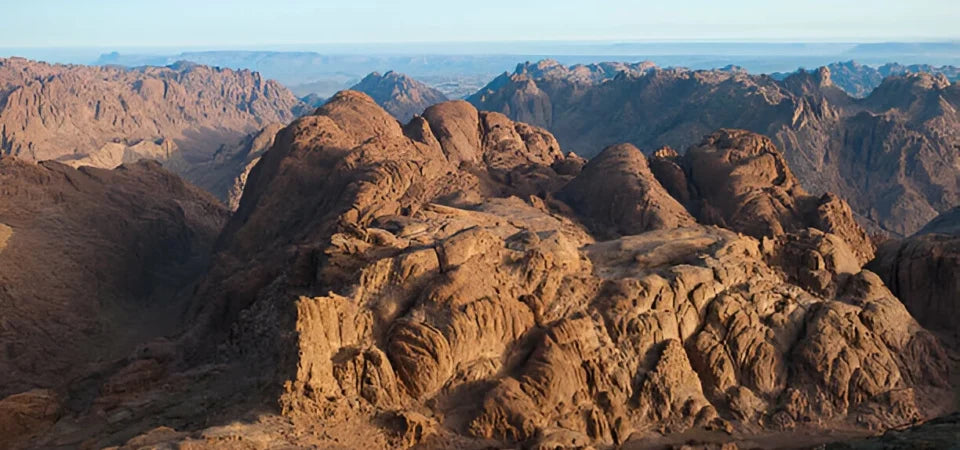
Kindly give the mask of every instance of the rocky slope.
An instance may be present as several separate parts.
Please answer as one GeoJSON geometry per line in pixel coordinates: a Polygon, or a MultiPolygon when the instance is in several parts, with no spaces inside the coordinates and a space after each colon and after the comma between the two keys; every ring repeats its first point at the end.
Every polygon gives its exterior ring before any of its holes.
{"type": "MultiPolygon", "coordinates": [[[[565,155],[549,132],[456,101],[435,105],[403,126],[366,95],[347,91],[278,133],[275,143],[250,172],[240,206],[220,236],[213,265],[196,291],[188,316],[192,328],[179,338],[175,359],[142,355],[105,377],[125,390],[101,390],[93,402],[101,415],[81,412],[62,420],[34,445],[157,445],[214,446],[240,442],[252,449],[285,443],[298,446],[484,448],[493,445],[544,448],[625,445],[696,431],[724,433],[734,440],[768,432],[800,436],[837,429],[882,430],[939,415],[952,407],[951,359],[936,337],[921,327],[875,274],[861,269],[872,250],[846,204],[835,196],[813,197],[801,190],[772,141],[743,131],[725,130],[710,136],[680,160],[665,150],[649,160],[631,146],[614,146],[586,166],[576,155],[565,155]],[[594,194],[594,205],[577,199],[577,186],[594,194]],[[251,418],[239,411],[263,411],[251,418]]],[[[32,404],[28,396],[8,399],[10,405],[32,404]]]]}
{"type": "Polygon", "coordinates": [[[958,154],[960,122],[960,85],[950,83],[944,76],[921,73],[888,78],[864,100],[851,97],[833,83],[831,71],[799,72],[779,81],[767,76],[755,76],[735,69],[706,71],[649,68],[621,71],[619,76],[594,78],[568,74],[575,69],[552,69],[554,63],[543,63],[549,70],[535,70],[523,65],[512,75],[500,77],[468,100],[481,109],[503,112],[510,117],[552,130],[564,148],[591,157],[607,146],[627,141],[647,151],[667,146],[684,151],[701,137],[719,128],[740,128],[771,136],[806,189],[817,195],[829,191],[848,199],[862,224],[898,235],[910,235],[935,216],[960,202],[960,158],[958,154]]]}
{"type": "Polygon", "coordinates": [[[955,208],[932,221],[916,234],[906,239],[889,241],[880,247],[876,258],[869,267],[879,274],[890,288],[904,303],[910,312],[927,327],[957,336],[957,324],[960,319],[960,208],[955,208]]]}
{"type": "Polygon", "coordinates": [[[349,89],[365,93],[375,100],[378,104],[400,121],[406,123],[415,115],[419,115],[428,107],[448,100],[446,96],[439,91],[403,74],[391,71],[382,75],[374,71],[349,89]]]}
{"type": "Polygon", "coordinates": [[[54,65],[14,58],[0,60],[0,153],[31,160],[57,160],[73,166],[89,165],[106,169],[142,159],[155,159],[163,162],[164,166],[226,199],[227,192],[215,189],[216,185],[228,182],[203,177],[208,170],[198,170],[198,166],[211,163],[220,148],[233,145],[271,123],[288,123],[300,112],[301,104],[287,89],[250,71],[233,71],[183,63],[167,67],[122,68],[54,65]]]}
{"type": "Polygon", "coordinates": [[[256,132],[252,133],[233,145],[227,145],[221,146],[209,161],[194,166],[188,171],[189,175],[199,186],[203,186],[223,200],[229,210],[237,210],[249,173],[259,160],[263,153],[273,146],[277,134],[284,126],[278,123],[273,123],[256,132]]]}
{"type": "Polygon", "coordinates": [[[134,351],[138,344],[177,332],[185,302],[190,298],[189,284],[204,271],[217,234],[228,215],[213,197],[191,186],[153,162],[126,164],[114,170],[87,168],[75,169],[57,162],[30,163],[6,155],[0,158],[0,355],[0,398],[20,394],[0,401],[0,431],[6,443],[15,442],[29,428],[41,431],[72,406],[67,392],[85,392],[98,372],[108,371],[134,351]]]}

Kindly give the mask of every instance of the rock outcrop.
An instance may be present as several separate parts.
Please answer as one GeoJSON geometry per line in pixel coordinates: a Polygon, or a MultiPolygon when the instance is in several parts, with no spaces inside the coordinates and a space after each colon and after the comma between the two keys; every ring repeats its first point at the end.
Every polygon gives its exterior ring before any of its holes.
{"type": "Polygon", "coordinates": [[[957,175],[960,160],[955,149],[960,143],[956,130],[960,129],[960,85],[950,82],[943,74],[909,73],[887,78],[866,98],[854,98],[835,85],[830,68],[794,73],[780,80],[735,70],[698,71],[645,67],[641,70],[625,70],[615,77],[590,77],[552,63],[540,63],[540,71],[521,65],[514,74],[501,76],[468,100],[482,110],[500,111],[515,120],[522,120],[552,131],[564,148],[591,158],[610,145],[627,142],[648,150],[669,146],[681,150],[697,144],[700,137],[720,128],[744,129],[769,136],[778,147],[804,187],[816,196],[830,191],[848,200],[859,221],[872,230],[904,236],[915,232],[932,218],[960,203],[960,186],[957,175]]]}
{"type": "Polygon", "coordinates": [[[960,208],[956,208],[939,216],[916,234],[906,239],[889,241],[880,246],[875,260],[870,263],[869,268],[880,274],[890,288],[905,304],[909,311],[926,327],[952,334],[957,334],[957,324],[960,319],[960,208]]]}
{"type": "Polygon", "coordinates": [[[628,143],[607,148],[583,167],[582,172],[558,194],[584,218],[596,234],[609,236],[638,234],[658,229],[673,228],[694,224],[696,220],[657,181],[650,169],[646,158],[640,150],[628,143]]]}
{"type": "Polygon", "coordinates": [[[433,105],[447,101],[447,97],[441,92],[406,75],[390,71],[382,75],[376,72],[370,74],[349,89],[367,94],[382,107],[400,121],[406,123],[416,115],[422,114],[425,109],[433,105]]]}
{"type": "Polygon", "coordinates": [[[812,227],[837,235],[847,243],[861,265],[873,258],[875,247],[866,233],[856,222],[850,208],[845,201],[830,193],[818,197],[807,194],[793,174],[783,156],[769,138],[743,130],[720,130],[708,136],[698,145],[691,147],[682,158],[668,151],[655,154],[657,173],[678,199],[684,201],[701,223],[712,224],[747,234],[759,239],[765,237],[773,238],[812,227]]]}
{"type": "Polygon", "coordinates": [[[57,160],[69,165],[110,168],[144,159],[157,159],[168,169],[227,199],[227,192],[216,190],[221,184],[230,183],[239,173],[224,174],[224,179],[212,179],[208,170],[222,147],[229,147],[272,123],[288,123],[301,111],[302,105],[287,89],[250,71],[235,71],[185,63],[164,67],[121,68],[46,64],[17,58],[0,60],[0,153],[34,161],[57,160]]]}
{"type": "Polygon", "coordinates": [[[36,389],[0,399],[0,433],[3,437],[3,442],[0,446],[4,448],[16,448],[21,446],[45,432],[50,431],[60,414],[61,406],[55,392],[43,389],[36,389]]]}

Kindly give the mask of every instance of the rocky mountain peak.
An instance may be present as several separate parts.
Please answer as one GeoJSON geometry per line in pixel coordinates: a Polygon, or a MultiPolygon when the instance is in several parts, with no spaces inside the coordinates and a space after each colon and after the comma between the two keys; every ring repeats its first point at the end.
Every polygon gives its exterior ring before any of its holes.
{"type": "Polygon", "coordinates": [[[368,75],[350,90],[366,93],[378,104],[403,123],[408,122],[413,116],[421,114],[428,106],[448,100],[441,92],[422,83],[406,75],[392,71],[381,75],[375,72],[368,75]]]}

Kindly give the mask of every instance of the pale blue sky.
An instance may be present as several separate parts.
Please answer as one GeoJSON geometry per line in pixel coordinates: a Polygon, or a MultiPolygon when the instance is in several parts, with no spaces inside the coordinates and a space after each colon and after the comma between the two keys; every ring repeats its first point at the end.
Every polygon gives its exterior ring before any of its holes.
{"type": "Polygon", "coordinates": [[[240,47],[321,43],[512,41],[545,40],[671,40],[823,41],[960,40],[960,0],[730,0],[667,0],[645,1],[609,0],[418,0],[353,0],[333,1],[279,0],[0,0],[3,23],[0,27],[0,47],[177,47],[181,46],[240,47]]]}

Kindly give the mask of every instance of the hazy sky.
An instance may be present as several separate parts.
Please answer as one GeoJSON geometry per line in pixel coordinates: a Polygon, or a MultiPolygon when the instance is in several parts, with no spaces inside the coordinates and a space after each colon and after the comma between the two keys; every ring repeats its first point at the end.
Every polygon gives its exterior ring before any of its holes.
{"type": "Polygon", "coordinates": [[[389,1],[359,0],[325,1],[287,0],[0,0],[3,22],[0,28],[0,47],[90,46],[107,47],[193,46],[230,47],[317,43],[509,41],[544,40],[756,40],[830,41],[960,40],[960,0],[728,0],[667,0],[645,1],[609,0],[393,0],[389,1]]]}

